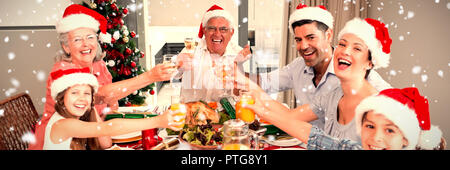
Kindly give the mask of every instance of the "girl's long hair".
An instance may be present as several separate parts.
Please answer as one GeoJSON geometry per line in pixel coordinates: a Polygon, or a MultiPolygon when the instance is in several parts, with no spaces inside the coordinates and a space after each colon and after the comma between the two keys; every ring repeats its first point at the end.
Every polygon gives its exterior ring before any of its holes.
{"type": "MultiPolygon", "coordinates": [[[[73,150],[96,150],[101,149],[98,139],[99,138],[73,138],[70,147],[73,150]]],[[[54,106],[55,107],[55,111],[61,115],[62,117],[69,118],[73,118],[77,119],[77,117],[76,117],[70,113],[69,113],[64,104],[64,97],[68,88],[56,95],[56,102],[54,106]]],[[[91,91],[92,97],[90,109],[85,112],[85,114],[80,117],[79,120],[89,122],[96,122],[96,115],[94,114],[97,114],[94,107],[94,94],[95,92],[93,87],[89,85],[91,87],[91,91]]]]}

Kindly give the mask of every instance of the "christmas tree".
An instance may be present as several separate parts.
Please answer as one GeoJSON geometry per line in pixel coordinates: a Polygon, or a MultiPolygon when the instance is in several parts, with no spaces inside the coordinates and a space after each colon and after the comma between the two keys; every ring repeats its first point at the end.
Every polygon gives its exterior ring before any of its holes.
{"type": "MultiPolygon", "coordinates": [[[[83,2],[83,6],[87,7],[96,11],[105,17],[108,22],[107,27],[107,32],[112,35],[111,43],[102,43],[101,46],[106,55],[104,59],[107,64],[108,69],[113,78],[112,82],[115,82],[131,78],[143,73],[147,70],[139,65],[139,59],[144,57],[144,53],[137,48],[134,39],[137,34],[133,31],[130,32],[124,22],[123,18],[129,13],[128,9],[117,5],[115,0],[91,0],[90,3],[83,2]]],[[[119,100],[119,106],[142,105],[145,101],[144,93],[149,92],[152,96],[154,93],[154,83],[134,92],[126,97],[119,100]]]]}

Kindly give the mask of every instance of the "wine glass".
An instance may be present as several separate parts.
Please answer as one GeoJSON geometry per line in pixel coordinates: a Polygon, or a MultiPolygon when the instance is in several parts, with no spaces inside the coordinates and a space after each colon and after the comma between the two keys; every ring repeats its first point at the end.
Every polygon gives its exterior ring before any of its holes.
{"type": "Polygon", "coordinates": [[[188,37],[184,39],[184,42],[187,54],[188,53],[193,53],[195,48],[196,44],[193,38],[192,37],[188,37]]]}
{"type": "MultiPolygon", "coordinates": [[[[176,54],[167,54],[163,55],[163,64],[172,64],[174,69],[175,67],[176,69],[176,64],[177,56],[176,54]]],[[[178,74],[178,70],[174,72],[171,77],[170,82],[172,86],[172,84],[173,80],[176,75],[178,74]]]]}
{"type": "Polygon", "coordinates": [[[213,58],[214,62],[214,64],[213,65],[216,77],[218,77],[220,84],[216,86],[223,88],[224,91],[223,96],[231,96],[234,84],[233,86],[233,76],[235,68],[234,67],[234,58],[237,56],[231,55],[226,55],[226,56],[215,58],[213,58]]]}

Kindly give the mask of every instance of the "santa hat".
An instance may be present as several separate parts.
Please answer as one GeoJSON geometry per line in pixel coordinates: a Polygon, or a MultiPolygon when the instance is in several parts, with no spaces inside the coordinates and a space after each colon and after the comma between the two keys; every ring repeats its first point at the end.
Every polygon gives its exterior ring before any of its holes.
{"type": "Polygon", "coordinates": [[[204,25],[205,27],[206,25],[209,20],[210,19],[214,17],[222,17],[228,20],[229,21],[229,25],[233,27],[233,18],[231,14],[223,9],[222,7],[215,5],[211,6],[204,15],[200,27],[198,35],[199,38],[202,38],[204,34],[203,29],[204,25]]]}
{"type": "Polygon", "coordinates": [[[431,125],[430,121],[428,100],[419,94],[418,88],[411,87],[410,88],[398,89],[388,89],[381,91],[378,95],[369,97],[365,99],[359,104],[355,110],[355,118],[357,131],[360,135],[362,124],[362,117],[365,112],[372,111],[376,114],[381,114],[394,123],[402,132],[404,136],[408,141],[408,146],[404,147],[404,149],[411,150],[417,148],[426,149],[431,150],[439,146],[441,140],[442,134],[441,130],[437,126],[431,125]]]}
{"type": "Polygon", "coordinates": [[[65,33],[74,30],[78,28],[84,27],[93,29],[96,33],[100,28],[99,38],[101,42],[106,43],[111,43],[111,35],[107,31],[107,21],[105,17],[95,11],[81,5],[77,4],[73,4],[66,8],[64,12],[63,17],[56,25],[56,29],[57,33],[65,33]]]}
{"type": "Polygon", "coordinates": [[[289,26],[290,30],[294,35],[294,31],[291,25],[295,22],[303,20],[309,20],[318,21],[325,24],[326,25],[331,29],[333,29],[333,25],[334,19],[332,15],[325,7],[321,5],[314,7],[307,7],[309,6],[303,4],[299,4],[296,8],[296,10],[290,15],[289,20],[289,26]]]}
{"type": "Polygon", "coordinates": [[[372,56],[372,61],[375,69],[380,68],[384,68],[388,67],[390,58],[390,47],[392,43],[392,39],[389,36],[388,30],[385,26],[385,24],[377,20],[369,18],[363,20],[359,18],[354,18],[346,23],[346,24],[339,34],[338,37],[340,40],[344,34],[350,33],[355,35],[364,41],[366,45],[367,45],[372,56]]]}
{"type": "Polygon", "coordinates": [[[51,85],[51,95],[54,101],[57,95],[57,94],[72,86],[80,84],[87,84],[93,86],[95,92],[97,92],[99,86],[97,78],[92,74],[90,73],[90,69],[87,67],[80,69],[78,68],[62,70],[58,70],[51,73],[51,77],[53,81],[51,85]]]}

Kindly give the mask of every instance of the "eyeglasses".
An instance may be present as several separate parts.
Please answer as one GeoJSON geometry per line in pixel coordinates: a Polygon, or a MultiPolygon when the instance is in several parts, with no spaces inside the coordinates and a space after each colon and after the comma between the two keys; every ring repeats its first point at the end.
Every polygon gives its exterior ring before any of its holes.
{"type": "Polygon", "coordinates": [[[221,33],[228,33],[230,29],[229,27],[220,27],[218,28],[214,26],[207,26],[206,29],[206,31],[210,33],[214,32],[218,29],[220,32],[221,33]]]}
{"type": "Polygon", "coordinates": [[[97,35],[93,34],[91,34],[84,37],[78,36],[73,37],[70,41],[72,41],[72,42],[77,44],[82,42],[83,39],[86,42],[92,42],[97,41],[97,35]]]}

